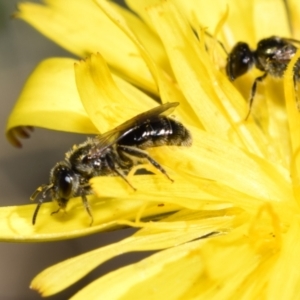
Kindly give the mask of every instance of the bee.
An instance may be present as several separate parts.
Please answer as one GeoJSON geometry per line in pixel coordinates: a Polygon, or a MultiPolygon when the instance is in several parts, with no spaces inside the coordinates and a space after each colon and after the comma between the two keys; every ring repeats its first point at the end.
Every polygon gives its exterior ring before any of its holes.
{"type": "Polygon", "coordinates": [[[175,102],[164,104],[138,115],[115,128],[101,135],[89,138],[83,143],[73,147],[70,151],[67,152],[63,161],[59,162],[51,169],[49,184],[40,185],[30,198],[33,202],[40,195],[37,206],[33,214],[32,223],[34,226],[40,208],[42,204],[48,196],[57,201],[59,209],[51,213],[53,214],[65,209],[70,198],[81,196],[83,205],[91,221],[90,226],[93,222],[93,218],[87,195],[92,194],[92,190],[88,180],[97,176],[119,176],[135,190],[126,177],[132,168],[137,165],[147,162],[151,164],[172,181],[163,167],[148,154],[145,149],[153,147],[157,147],[165,145],[180,146],[190,146],[192,143],[192,138],[189,130],[184,127],[184,125],[168,116],[180,103],[175,102]]]}
{"type": "MultiPolygon", "coordinates": [[[[269,75],[275,78],[283,78],[284,73],[289,63],[296,52],[297,48],[293,43],[300,43],[300,41],[287,38],[281,38],[277,36],[271,36],[271,37],[263,39],[258,42],[256,50],[251,50],[248,44],[244,42],[237,43],[229,54],[227,59],[226,70],[228,78],[232,81],[246,73],[254,66],[263,72],[263,74],[255,79],[251,89],[249,104],[249,110],[246,119],[249,117],[254,98],[256,93],[257,83],[262,81],[269,75]]],[[[293,78],[295,91],[297,91],[297,83],[300,79],[300,61],[297,61],[293,70],[293,78]]],[[[296,97],[296,102],[298,106],[298,100],[296,97]]]]}

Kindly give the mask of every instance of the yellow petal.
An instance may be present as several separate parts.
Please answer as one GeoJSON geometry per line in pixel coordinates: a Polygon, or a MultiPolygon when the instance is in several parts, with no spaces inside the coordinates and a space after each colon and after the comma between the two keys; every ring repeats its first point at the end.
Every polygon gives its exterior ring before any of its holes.
{"type": "MultiPolygon", "coordinates": [[[[247,39],[254,42],[254,34],[252,20],[253,2],[249,1],[236,1],[232,0],[228,2],[222,0],[208,1],[203,1],[193,0],[187,1],[181,0],[177,0],[173,2],[179,10],[181,14],[189,23],[193,25],[194,29],[200,26],[212,34],[214,32],[219,21],[226,12],[228,6],[229,8],[229,15],[220,37],[226,46],[232,47],[236,42],[238,40],[245,40],[245,31],[247,34],[247,39]],[[243,23],[243,26],[238,25],[243,23]]],[[[157,0],[138,1],[134,0],[126,0],[127,5],[134,11],[151,27],[154,27],[146,10],[161,3],[161,1],[157,0]]]]}
{"type": "Polygon", "coordinates": [[[125,19],[119,14],[111,8],[106,1],[96,0],[96,1],[99,6],[114,23],[127,35],[136,46],[139,50],[140,54],[143,58],[147,65],[153,77],[157,84],[161,99],[162,103],[171,102],[178,102],[181,104],[178,110],[183,119],[187,122],[196,126],[202,127],[202,126],[194,112],[191,108],[187,100],[178,88],[176,84],[165,71],[158,67],[151,57],[148,52],[132,32],[127,24],[125,19]]]}
{"type": "Polygon", "coordinates": [[[300,245],[299,240],[295,239],[300,233],[299,220],[293,216],[289,218],[290,226],[288,232],[282,238],[284,239],[281,245],[280,257],[276,260],[274,264],[272,269],[265,276],[264,280],[270,284],[268,289],[269,295],[269,299],[296,299],[300,297],[299,284],[300,286],[300,279],[299,275],[298,268],[296,267],[298,259],[298,255],[300,250],[300,245]],[[281,283],[284,277],[287,284],[282,289],[281,283]]]}
{"type": "Polygon", "coordinates": [[[286,108],[288,116],[288,120],[290,139],[291,144],[292,148],[291,167],[291,175],[293,183],[294,192],[299,204],[300,201],[300,157],[299,153],[300,145],[300,141],[299,128],[300,124],[299,107],[300,107],[299,100],[299,95],[298,91],[295,91],[294,80],[294,68],[295,64],[299,62],[300,56],[300,50],[298,50],[288,66],[287,70],[284,76],[284,87],[286,103],[286,108]]]}
{"type": "Polygon", "coordinates": [[[77,281],[101,264],[115,256],[134,251],[157,250],[175,246],[193,240],[202,236],[218,234],[222,234],[222,228],[232,227],[241,211],[233,209],[223,209],[225,210],[196,212],[185,210],[185,217],[182,211],[179,216],[174,215],[164,220],[175,228],[173,223],[176,219],[180,219],[182,224],[182,228],[164,231],[152,227],[150,222],[150,227],[146,226],[146,228],[139,231],[134,235],[119,242],[72,258],[50,267],[43,271],[38,276],[34,278],[31,284],[31,288],[38,290],[44,296],[48,296],[57,293],[77,281]]]}
{"type": "Polygon", "coordinates": [[[271,1],[267,0],[254,0],[253,3],[254,12],[253,10],[253,19],[252,21],[254,25],[255,32],[255,36],[257,43],[260,39],[269,37],[274,35],[284,37],[290,37],[289,18],[286,9],[286,5],[283,1],[279,0],[275,0],[271,1]],[[269,25],[272,24],[272,26],[269,25]]]}
{"type": "Polygon", "coordinates": [[[210,98],[212,91],[205,91],[204,87],[212,86],[207,84],[208,75],[201,59],[200,58],[202,54],[206,56],[204,60],[208,58],[205,52],[201,53],[195,51],[196,47],[200,48],[197,39],[189,25],[184,20],[180,15],[176,8],[170,2],[166,1],[161,5],[153,7],[148,10],[154,27],[161,38],[166,48],[171,63],[180,87],[188,101],[193,105],[193,108],[199,117],[206,130],[213,133],[220,133],[221,136],[228,130],[228,126],[224,120],[224,114],[220,113],[214,102],[210,98]],[[213,114],[218,122],[210,122],[213,114]],[[194,44],[195,48],[190,44],[194,44]]]}
{"type": "MultiPolygon", "coordinates": [[[[225,12],[226,8],[226,2],[221,0],[217,0],[212,2],[204,1],[196,1],[192,0],[188,1],[180,0],[173,1],[180,11],[183,16],[192,24],[195,22],[195,16],[198,20],[198,26],[199,24],[203,27],[207,28],[209,32],[213,32],[216,26],[220,19],[221,15],[225,12]],[[210,12],[206,14],[202,12],[210,12]]],[[[151,21],[147,12],[148,9],[161,3],[161,1],[157,0],[138,1],[134,0],[126,0],[126,4],[142,18],[146,22],[148,26],[152,27],[153,25],[151,21]]]]}
{"type": "MultiPolygon", "coordinates": [[[[154,201],[157,203],[168,203],[192,209],[201,209],[204,204],[201,200],[206,200],[206,202],[218,199],[207,192],[201,190],[201,186],[197,186],[173,171],[167,169],[168,174],[174,181],[173,183],[160,173],[156,176],[150,175],[136,176],[132,176],[130,180],[131,184],[138,189],[133,193],[131,193],[130,198],[134,200],[146,203],[154,201]]],[[[118,199],[124,199],[128,198],[128,189],[125,182],[117,188],[113,189],[109,188],[111,179],[107,177],[96,177],[91,180],[92,187],[98,197],[103,197],[105,198],[110,197],[118,199]]],[[[164,149],[160,150],[164,152],[164,149]]]]}
{"type": "Polygon", "coordinates": [[[95,281],[79,292],[73,299],[82,299],[86,298],[99,299],[99,291],[101,291],[101,297],[109,299],[132,299],[136,297],[144,299],[256,299],[263,295],[267,299],[297,299],[299,295],[299,281],[298,270],[295,264],[300,246],[299,241],[295,241],[295,237],[299,234],[299,224],[296,218],[291,218],[290,226],[287,231],[282,228],[278,216],[279,210],[275,211],[272,207],[264,206],[252,220],[252,226],[242,226],[230,234],[184,244],[155,254],[138,263],[114,271],[95,281]],[[282,276],[288,279],[287,285],[281,286],[282,276]],[[178,279],[180,283],[177,289],[178,279]]]}
{"type": "Polygon", "coordinates": [[[18,7],[19,11],[15,15],[30,24],[46,36],[71,52],[79,56],[84,57],[91,53],[101,52],[110,66],[116,70],[125,77],[144,89],[154,93],[158,92],[156,87],[144,61],[140,56],[137,48],[106,16],[92,0],[79,0],[75,3],[71,0],[66,1],[54,0],[48,0],[45,5],[30,3],[20,3],[18,7]]]}
{"type": "Polygon", "coordinates": [[[122,7],[118,5],[113,2],[110,2],[110,5],[114,7],[114,8],[119,14],[123,16],[131,30],[135,34],[137,38],[145,47],[155,63],[169,74],[173,74],[169,63],[168,58],[161,42],[152,30],[138,17],[134,14],[132,14],[129,10],[122,7]]]}
{"type": "Polygon", "coordinates": [[[290,141],[291,139],[292,148],[294,152],[299,151],[300,144],[299,125],[300,127],[299,107],[300,109],[299,95],[295,89],[293,77],[294,77],[294,68],[295,64],[299,62],[300,56],[300,50],[298,50],[294,56],[289,64],[285,74],[284,75],[284,88],[288,118],[289,125],[290,141]]]}
{"type": "Polygon", "coordinates": [[[181,17],[180,13],[171,2],[166,1],[159,6],[152,7],[149,12],[153,25],[160,36],[165,46],[178,83],[183,93],[197,115],[206,130],[211,133],[218,135],[222,138],[228,138],[241,146],[245,145],[249,150],[259,154],[269,155],[265,146],[266,142],[259,128],[254,123],[246,124],[243,120],[247,111],[245,100],[233,89],[227,78],[223,74],[211,72],[215,69],[212,64],[205,48],[196,38],[188,23],[181,17]],[[210,84],[212,82],[216,83],[214,85],[210,84]]]}
{"type": "Polygon", "coordinates": [[[224,1],[220,0],[210,1],[203,1],[193,0],[189,1],[179,0],[175,0],[176,6],[181,13],[183,17],[187,18],[188,22],[192,25],[194,29],[200,26],[206,30],[212,35],[215,31],[216,27],[222,17],[225,13],[227,9],[228,3],[224,1]]]}
{"type": "Polygon", "coordinates": [[[253,12],[254,8],[253,1],[244,1],[232,0],[228,2],[229,14],[228,18],[224,26],[223,31],[221,35],[221,39],[224,35],[224,40],[222,39],[229,48],[233,47],[233,45],[239,41],[246,41],[252,45],[252,43],[256,43],[254,31],[253,26],[253,12]]]}
{"type": "Polygon", "coordinates": [[[287,12],[289,16],[289,20],[292,30],[293,37],[299,40],[300,40],[300,8],[299,4],[297,0],[289,0],[286,2],[287,12]]]}
{"type": "MultiPolygon", "coordinates": [[[[115,229],[121,225],[117,221],[121,219],[134,220],[141,206],[141,202],[135,200],[131,200],[129,196],[121,201],[116,199],[106,198],[101,199],[90,196],[89,200],[94,219],[94,223],[90,227],[90,219],[82,204],[82,200],[78,198],[69,200],[66,212],[62,211],[51,216],[52,212],[57,210],[57,203],[44,203],[41,207],[37,217],[36,224],[32,226],[32,220],[33,214],[37,205],[32,205],[5,207],[0,208],[0,225],[1,235],[0,240],[13,242],[17,241],[22,242],[59,240],[73,238],[90,234],[109,229],[115,229]]],[[[157,203],[149,205],[143,216],[147,217],[157,213],[158,210],[161,214],[178,210],[178,206],[166,204],[157,208],[157,203]]],[[[112,189],[119,187],[117,182],[115,188],[112,184],[112,189]]]]}
{"type": "Polygon", "coordinates": [[[289,133],[288,122],[286,112],[284,106],[284,98],[285,98],[283,89],[282,80],[279,80],[268,78],[261,88],[259,93],[255,97],[255,105],[257,105],[257,109],[253,113],[257,119],[261,120],[261,126],[266,136],[269,140],[269,144],[272,145],[272,150],[277,158],[275,162],[280,164],[289,169],[291,148],[290,140],[288,139],[289,133]]]}
{"type": "Polygon", "coordinates": [[[166,147],[163,149],[151,149],[151,154],[155,159],[173,170],[180,170],[181,176],[187,176],[192,181],[196,183],[199,177],[213,180],[229,186],[233,189],[261,199],[281,201],[285,199],[289,201],[293,201],[289,175],[288,171],[280,166],[271,163],[240,148],[233,145],[233,144],[198,129],[190,127],[193,138],[193,145],[188,149],[181,147],[166,147]]]}
{"type": "Polygon", "coordinates": [[[41,62],[33,72],[29,78],[8,120],[6,131],[8,139],[15,140],[15,129],[21,126],[34,126],[57,130],[81,133],[97,133],[97,130],[91,122],[81,103],[75,81],[74,66],[75,60],[64,58],[52,58],[41,62]]]}
{"type": "Polygon", "coordinates": [[[99,53],[96,55],[92,55],[84,61],[82,61],[75,65],[76,82],[82,102],[92,121],[101,133],[105,132],[119,125],[130,118],[153,107],[157,105],[152,99],[132,86],[127,82],[116,77],[113,78],[107,65],[102,57],[99,53]]]}
{"type": "MultiPolygon", "coordinates": [[[[129,237],[116,245],[110,245],[84,254],[64,261],[45,270],[35,277],[31,283],[31,288],[36,290],[44,297],[52,295],[66,288],[87,274],[99,265],[112,257],[133,251],[142,251],[145,249],[149,250],[150,248],[155,250],[174,245],[180,242],[188,241],[190,239],[197,238],[202,232],[196,232],[196,229],[189,229],[183,236],[181,232],[165,232],[160,234],[150,235],[144,238],[129,237]]],[[[96,299],[94,298],[87,297],[90,299],[96,299]]]]}
{"type": "Polygon", "coordinates": [[[194,286],[199,289],[199,285],[195,286],[198,276],[203,272],[204,266],[201,256],[194,252],[203,242],[198,240],[197,242],[189,243],[182,246],[166,250],[153,255],[140,262],[117,270],[93,282],[76,294],[71,300],[88,298],[91,299],[166,299],[189,299],[183,295],[194,286]],[[98,294],[101,290],[101,296],[98,294]]]}
{"type": "MultiPolygon", "coordinates": [[[[290,32],[288,15],[286,10],[285,3],[279,0],[273,1],[264,0],[248,1],[231,0],[228,4],[229,8],[229,16],[221,34],[221,38],[225,45],[231,48],[238,42],[241,41],[247,42],[253,48],[255,48],[257,43],[260,39],[275,35],[285,37],[290,37],[290,32]]],[[[223,1],[220,2],[224,5],[223,1]]],[[[201,12],[199,12],[200,16],[201,12]]]]}
{"type": "Polygon", "coordinates": [[[157,4],[161,2],[158,0],[145,0],[141,1],[131,0],[125,0],[126,3],[128,7],[138,15],[139,15],[144,22],[151,28],[152,24],[152,23],[149,19],[149,17],[147,13],[147,9],[152,6],[157,4]]]}

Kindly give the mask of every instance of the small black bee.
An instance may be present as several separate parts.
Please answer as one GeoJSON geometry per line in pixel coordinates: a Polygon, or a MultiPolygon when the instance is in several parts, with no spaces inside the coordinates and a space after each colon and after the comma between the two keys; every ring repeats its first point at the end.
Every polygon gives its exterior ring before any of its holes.
{"type": "MultiPolygon", "coordinates": [[[[250,112],[256,92],[257,83],[262,81],[269,75],[276,78],[282,78],[287,67],[293,56],[294,56],[298,48],[292,43],[300,43],[300,41],[294,40],[295,39],[281,38],[273,35],[272,37],[266,38],[258,42],[256,50],[251,50],[248,44],[243,42],[237,43],[228,56],[226,68],[227,77],[232,81],[246,73],[254,66],[265,73],[264,74],[256,78],[252,86],[249,104],[249,111],[246,117],[247,120],[250,112]]],[[[300,79],[300,60],[294,65],[294,75],[293,77],[295,90],[297,91],[297,83],[300,79]]]]}
{"type": "Polygon", "coordinates": [[[180,104],[178,102],[164,104],[139,115],[131,119],[112,130],[102,135],[97,136],[93,138],[89,138],[83,143],[73,147],[66,155],[65,160],[58,163],[53,167],[50,173],[50,183],[40,186],[33,194],[30,199],[35,200],[38,195],[42,195],[34,212],[31,224],[35,224],[39,209],[49,193],[53,199],[57,201],[59,208],[51,214],[56,213],[60,210],[65,208],[70,198],[78,196],[81,196],[85,208],[93,224],[93,218],[87,197],[92,191],[89,182],[90,179],[97,176],[120,176],[135,190],[126,177],[133,166],[148,161],[169,179],[173,181],[168,175],[161,165],[157,162],[144,150],[151,147],[156,147],[165,145],[184,146],[190,146],[192,143],[192,138],[190,132],[179,122],[167,116],[180,104]]]}

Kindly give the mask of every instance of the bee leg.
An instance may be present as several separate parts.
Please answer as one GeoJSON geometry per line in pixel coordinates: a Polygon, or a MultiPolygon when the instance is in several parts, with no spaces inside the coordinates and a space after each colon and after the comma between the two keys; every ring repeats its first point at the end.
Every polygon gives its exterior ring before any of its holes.
{"type": "Polygon", "coordinates": [[[125,155],[127,154],[134,157],[142,159],[146,159],[156,168],[162,173],[172,182],[174,182],[174,180],[170,178],[165,169],[157,162],[146,152],[142,150],[135,147],[126,146],[120,145],[118,145],[119,150],[120,150],[125,153],[125,155]]]}
{"type": "Polygon", "coordinates": [[[258,82],[261,82],[267,77],[268,73],[265,73],[261,76],[260,76],[255,79],[251,89],[251,92],[249,102],[249,109],[247,114],[245,118],[245,120],[246,122],[251,112],[252,107],[254,99],[256,93],[257,85],[258,82]]]}
{"type": "Polygon", "coordinates": [[[125,175],[121,170],[121,168],[115,159],[114,159],[108,155],[107,156],[107,161],[111,170],[121,177],[135,192],[136,190],[128,180],[125,175]]]}
{"type": "Polygon", "coordinates": [[[136,188],[132,186],[132,185],[128,180],[124,174],[118,169],[114,169],[114,173],[115,172],[125,181],[126,181],[129,186],[135,191],[136,191],[136,188]]]}
{"type": "Polygon", "coordinates": [[[90,218],[91,222],[90,221],[90,225],[91,227],[94,221],[93,216],[91,210],[91,208],[87,198],[85,194],[84,193],[81,197],[82,199],[83,205],[90,218]]]}

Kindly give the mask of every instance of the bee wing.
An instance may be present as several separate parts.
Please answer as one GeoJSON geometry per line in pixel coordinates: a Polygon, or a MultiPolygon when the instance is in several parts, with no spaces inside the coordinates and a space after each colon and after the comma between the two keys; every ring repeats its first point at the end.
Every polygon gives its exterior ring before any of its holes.
{"type": "Polygon", "coordinates": [[[140,114],[127,121],[113,129],[97,137],[96,149],[93,149],[93,151],[99,152],[104,150],[114,144],[138,127],[145,123],[149,120],[162,115],[168,115],[174,111],[175,107],[180,104],[177,102],[169,102],[171,103],[166,103],[156,107],[150,110],[140,114]]]}

